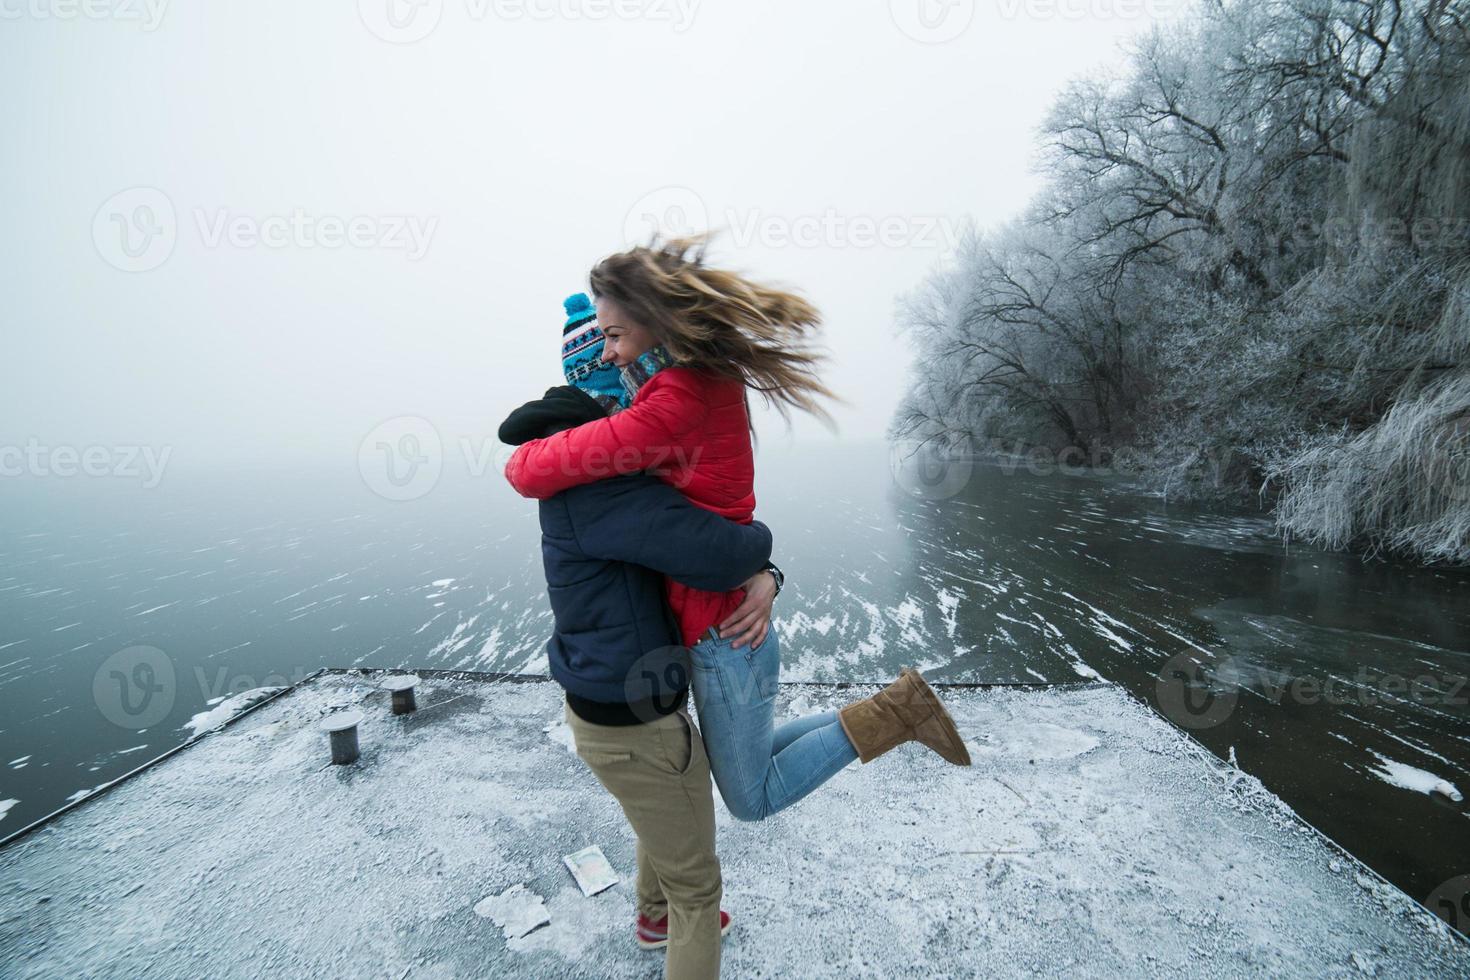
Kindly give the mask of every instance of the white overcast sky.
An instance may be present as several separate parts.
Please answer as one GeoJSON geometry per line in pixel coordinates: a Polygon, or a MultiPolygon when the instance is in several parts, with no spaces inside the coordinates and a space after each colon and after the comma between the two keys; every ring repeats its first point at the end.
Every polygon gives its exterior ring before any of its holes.
{"type": "MultiPolygon", "coordinates": [[[[173,466],[349,458],[370,429],[399,415],[424,417],[447,439],[491,434],[507,410],[559,380],[560,303],[598,258],[646,235],[646,216],[726,227],[712,254],[721,263],[801,289],[825,312],[831,385],[852,404],[838,412],[841,439],[873,439],[887,425],[911,362],[893,326],[893,301],[945,258],[951,230],[967,219],[989,226],[1015,213],[1035,188],[1036,125],[1067,78],[1120,61],[1119,42],[1177,11],[1168,0],[1035,0],[784,3],[747,0],[499,0],[250,0],[0,0],[0,78],[4,89],[2,265],[5,383],[0,389],[0,444],[173,446],[173,466]]],[[[768,412],[757,423],[765,439],[785,440],[779,418],[768,412]]],[[[797,422],[796,441],[833,438],[815,422],[797,422]]]]}

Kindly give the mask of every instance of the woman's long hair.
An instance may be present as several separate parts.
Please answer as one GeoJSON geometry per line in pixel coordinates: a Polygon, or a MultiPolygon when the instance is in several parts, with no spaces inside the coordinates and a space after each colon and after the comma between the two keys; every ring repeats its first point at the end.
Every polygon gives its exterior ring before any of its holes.
{"type": "Polygon", "coordinates": [[[820,313],[810,302],[794,293],[755,283],[734,272],[707,267],[703,263],[709,232],[661,241],[657,234],[647,244],[605,257],[590,273],[590,288],[594,297],[609,297],[650,330],[678,364],[734,379],[757,391],[789,421],[789,407],[802,409],[831,425],[832,418],[816,397],[841,401],[817,376],[825,357],[809,347],[821,324],[820,313]]]}

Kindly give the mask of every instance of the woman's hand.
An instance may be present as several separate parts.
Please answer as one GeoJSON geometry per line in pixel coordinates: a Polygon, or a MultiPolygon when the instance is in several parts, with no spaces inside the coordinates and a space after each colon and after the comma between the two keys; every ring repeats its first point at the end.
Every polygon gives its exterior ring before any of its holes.
{"type": "Polygon", "coordinates": [[[776,592],[775,577],[764,569],[746,581],[742,587],[745,591],[744,599],[728,618],[719,624],[719,634],[721,638],[738,635],[732,646],[736,650],[747,643],[754,647],[764,642],[769,626],[770,617],[776,592]]]}

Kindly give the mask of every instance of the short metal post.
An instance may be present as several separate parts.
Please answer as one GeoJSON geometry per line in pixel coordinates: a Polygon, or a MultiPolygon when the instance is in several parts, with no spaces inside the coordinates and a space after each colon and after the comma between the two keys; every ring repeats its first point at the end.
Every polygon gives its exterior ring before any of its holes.
{"type": "Polygon", "coordinates": [[[332,714],[322,721],[321,726],[330,736],[332,763],[338,765],[345,765],[356,761],[359,756],[358,727],[364,717],[360,711],[353,709],[332,714]]]}
{"type": "Polygon", "coordinates": [[[415,675],[395,675],[387,678],[381,683],[382,687],[392,693],[392,714],[399,715],[410,713],[416,710],[415,686],[421,679],[415,675]]]}

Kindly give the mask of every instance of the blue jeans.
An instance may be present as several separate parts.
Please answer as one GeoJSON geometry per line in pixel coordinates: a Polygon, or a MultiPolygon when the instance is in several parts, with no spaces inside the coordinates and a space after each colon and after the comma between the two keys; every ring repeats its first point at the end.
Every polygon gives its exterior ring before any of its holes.
{"type": "Polygon", "coordinates": [[[759,821],[794,804],[859,757],[842,728],[835,711],[809,715],[774,726],[773,715],[780,668],[779,640],[773,627],[759,647],[732,648],[733,637],[721,640],[713,628],[691,649],[692,671],[691,686],[712,774],[730,814],[742,821],[759,821]]]}

